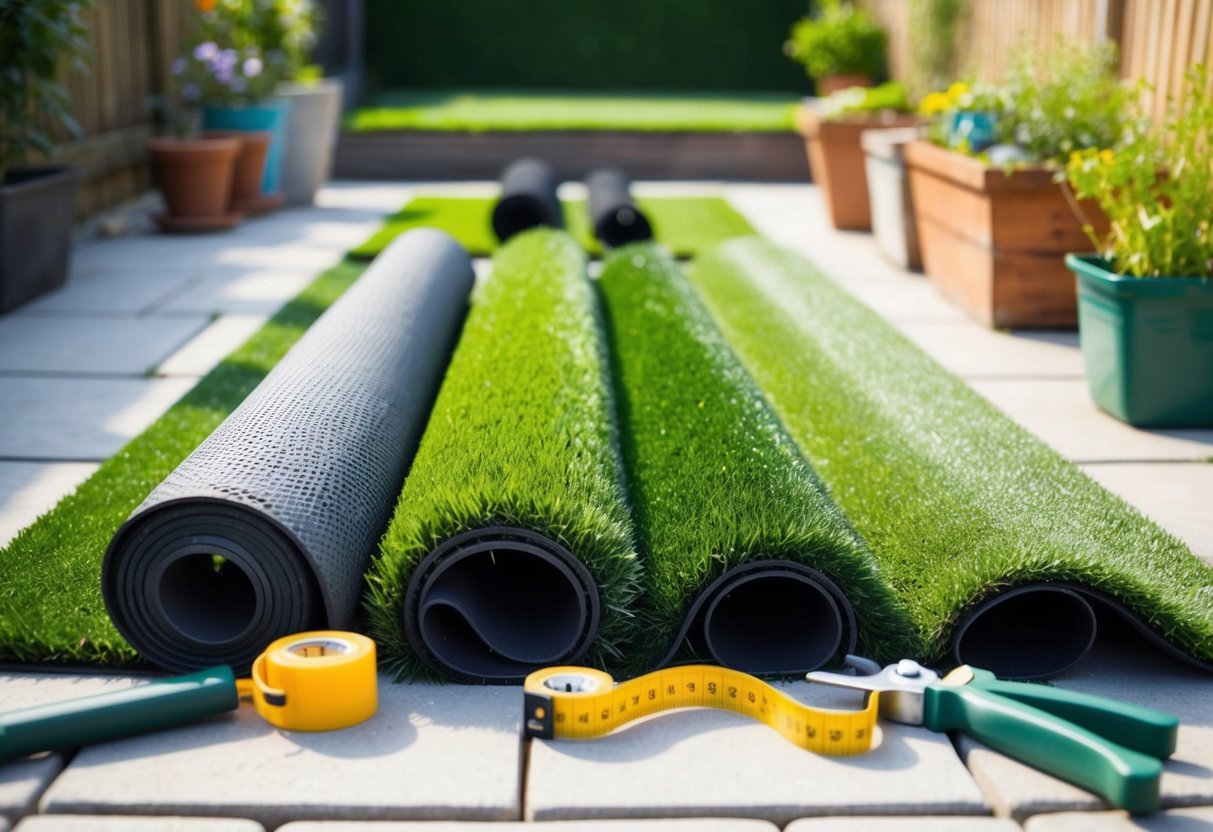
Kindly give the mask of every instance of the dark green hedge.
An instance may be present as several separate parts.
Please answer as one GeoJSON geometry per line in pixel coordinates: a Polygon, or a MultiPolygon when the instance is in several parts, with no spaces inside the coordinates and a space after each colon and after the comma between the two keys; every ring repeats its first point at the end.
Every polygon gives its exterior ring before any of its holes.
{"type": "Polygon", "coordinates": [[[373,79],[383,87],[543,87],[653,90],[809,90],[809,83],[801,68],[781,54],[790,24],[807,11],[807,0],[439,0],[367,0],[367,65],[373,79]]]}

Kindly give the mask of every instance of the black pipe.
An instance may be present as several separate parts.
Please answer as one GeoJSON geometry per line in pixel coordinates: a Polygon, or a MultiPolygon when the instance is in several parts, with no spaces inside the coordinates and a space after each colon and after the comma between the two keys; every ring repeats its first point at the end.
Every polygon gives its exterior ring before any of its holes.
{"type": "Polygon", "coordinates": [[[511,162],[502,175],[500,196],[493,210],[491,220],[493,230],[500,242],[504,243],[518,233],[540,226],[559,228],[564,227],[562,207],[557,194],[558,182],[550,166],[542,160],[533,158],[524,158],[511,162]]]}
{"type": "Polygon", "coordinates": [[[612,248],[635,242],[651,240],[653,236],[652,224],[639,208],[630,193],[630,183],[624,171],[614,168],[603,168],[593,172],[585,179],[588,190],[588,208],[595,236],[605,245],[612,248]]]}

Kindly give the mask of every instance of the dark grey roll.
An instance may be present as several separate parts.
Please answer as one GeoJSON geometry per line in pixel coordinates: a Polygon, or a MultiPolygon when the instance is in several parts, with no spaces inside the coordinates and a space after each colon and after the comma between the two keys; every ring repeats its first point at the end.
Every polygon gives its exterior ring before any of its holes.
{"type": "Polygon", "coordinates": [[[593,172],[585,179],[588,190],[588,207],[595,237],[608,247],[617,247],[630,243],[647,241],[653,238],[652,226],[648,219],[639,208],[630,193],[630,182],[625,173],[617,168],[603,168],[593,172]]]}
{"type": "Polygon", "coordinates": [[[564,227],[562,207],[557,194],[558,182],[550,166],[542,160],[533,158],[524,158],[511,162],[502,175],[500,196],[493,210],[491,220],[494,233],[502,243],[524,231],[541,226],[560,228],[564,227]]]}
{"type": "Polygon", "coordinates": [[[469,256],[447,234],[422,228],[402,236],[376,259],[361,278],[316,322],[238,408],[154,490],[113,537],[102,564],[102,588],[106,606],[119,631],[148,660],[177,672],[226,663],[242,674],[268,642],[284,635],[313,628],[350,628],[358,612],[365,570],[386,526],[461,329],[474,276],[469,256]]]}

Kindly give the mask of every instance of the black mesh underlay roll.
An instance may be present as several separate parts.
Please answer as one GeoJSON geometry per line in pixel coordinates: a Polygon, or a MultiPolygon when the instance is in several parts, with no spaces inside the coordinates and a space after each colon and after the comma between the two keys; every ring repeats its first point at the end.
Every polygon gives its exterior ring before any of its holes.
{"type": "Polygon", "coordinates": [[[388,521],[462,325],[474,277],[469,257],[448,235],[423,228],[400,237],[332,307],[321,316],[245,401],[154,491],[115,534],[102,565],[102,587],[106,605],[118,629],[145,658],[178,672],[223,663],[243,673],[267,643],[286,634],[318,627],[348,628],[356,617],[368,561],[388,521]]]}
{"type": "Polygon", "coordinates": [[[588,207],[595,237],[609,247],[616,247],[630,243],[650,240],[653,236],[651,224],[647,218],[640,210],[630,193],[630,183],[627,177],[620,169],[604,168],[591,173],[586,180],[588,191],[588,207]]]}
{"type": "Polygon", "coordinates": [[[511,162],[502,175],[500,197],[493,210],[491,220],[494,233],[502,243],[519,233],[540,226],[562,228],[564,224],[562,208],[557,193],[558,182],[550,166],[540,159],[524,158],[511,162]]]}

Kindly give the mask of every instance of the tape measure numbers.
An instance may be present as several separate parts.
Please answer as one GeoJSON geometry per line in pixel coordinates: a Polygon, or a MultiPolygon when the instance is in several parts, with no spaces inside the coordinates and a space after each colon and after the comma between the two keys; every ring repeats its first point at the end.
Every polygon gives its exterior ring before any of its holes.
{"type": "Polygon", "coordinates": [[[726,668],[704,665],[687,665],[663,669],[616,685],[610,674],[584,667],[553,667],[534,672],[525,679],[524,735],[536,738],[587,739],[603,736],[627,723],[653,713],[683,707],[707,707],[733,711],[763,722],[797,745],[812,752],[838,757],[863,753],[870,749],[878,711],[878,694],[872,692],[863,710],[840,710],[816,708],[804,704],[751,675],[726,668]]]}
{"type": "Polygon", "coordinates": [[[348,727],[369,719],[377,710],[377,679],[375,642],[357,633],[332,631],[311,631],[292,635],[274,641],[252,664],[252,679],[238,681],[241,697],[251,699],[258,713],[275,727],[303,731],[324,731],[348,727]]]}

